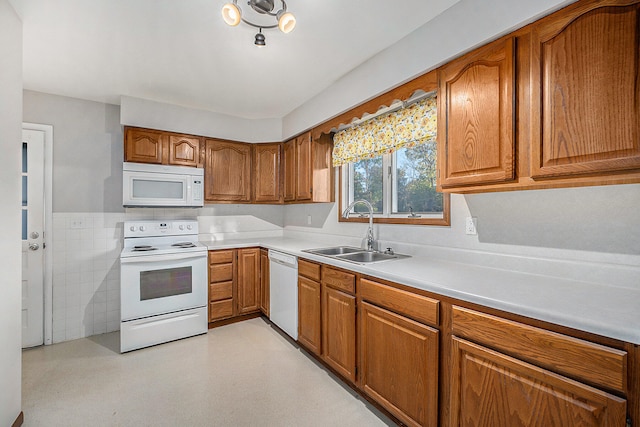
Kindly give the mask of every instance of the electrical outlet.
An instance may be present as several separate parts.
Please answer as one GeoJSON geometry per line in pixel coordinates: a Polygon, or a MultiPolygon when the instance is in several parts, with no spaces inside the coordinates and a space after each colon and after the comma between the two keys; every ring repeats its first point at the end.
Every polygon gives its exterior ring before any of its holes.
{"type": "Polygon", "coordinates": [[[307,215],[307,225],[311,225],[312,223],[312,217],[311,215],[307,215]]]}
{"type": "Polygon", "coordinates": [[[465,227],[465,233],[468,235],[477,235],[477,217],[468,217],[466,218],[465,227]]]}
{"type": "Polygon", "coordinates": [[[70,228],[73,229],[80,229],[84,228],[84,225],[83,220],[78,219],[76,220],[72,220],[70,224],[70,228]]]}

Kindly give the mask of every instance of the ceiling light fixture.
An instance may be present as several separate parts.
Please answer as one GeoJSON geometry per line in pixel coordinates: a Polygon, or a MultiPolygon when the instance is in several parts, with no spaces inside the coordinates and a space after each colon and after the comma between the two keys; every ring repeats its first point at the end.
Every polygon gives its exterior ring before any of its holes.
{"type": "Polygon", "coordinates": [[[279,0],[282,5],[281,9],[274,12],[275,4],[275,0],[249,0],[247,4],[257,13],[271,16],[276,19],[276,23],[271,25],[265,25],[252,22],[242,16],[242,11],[238,5],[236,0],[231,3],[226,3],[222,8],[222,16],[224,21],[231,26],[237,26],[241,21],[260,30],[255,36],[255,40],[254,44],[261,47],[266,45],[265,35],[261,33],[263,29],[279,28],[285,34],[290,32],[295,28],[296,22],[296,18],[292,13],[287,11],[287,6],[284,0],[279,0]]]}

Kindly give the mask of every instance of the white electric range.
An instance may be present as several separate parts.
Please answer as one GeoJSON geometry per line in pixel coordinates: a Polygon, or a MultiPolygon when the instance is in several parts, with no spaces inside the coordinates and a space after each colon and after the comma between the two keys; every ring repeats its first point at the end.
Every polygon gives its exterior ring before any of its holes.
{"type": "Polygon", "coordinates": [[[121,270],[121,353],[207,332],[207,291],[207,247],[198,242],[198,221],[178,220],[163,221],[153,220],[151,221],[124,221],[124,245],[120,256],[121,270]]]}

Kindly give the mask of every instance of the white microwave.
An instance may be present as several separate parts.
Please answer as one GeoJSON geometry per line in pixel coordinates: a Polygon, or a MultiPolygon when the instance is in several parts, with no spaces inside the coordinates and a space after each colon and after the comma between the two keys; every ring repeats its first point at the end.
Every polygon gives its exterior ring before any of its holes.
{"type": "Polygon", "coordinates": [[[204,170],[200,168],[123,162],[123,207],[204,207],[204,170]]]}

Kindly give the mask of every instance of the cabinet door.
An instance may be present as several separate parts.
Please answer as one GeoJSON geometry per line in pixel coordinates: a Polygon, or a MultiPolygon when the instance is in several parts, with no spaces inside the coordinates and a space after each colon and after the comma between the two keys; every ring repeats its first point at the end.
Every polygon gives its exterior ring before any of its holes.
{"type": "Polygon", "coordinates": [[[567,10],[543,20],[533,28],[532,41],[533,62],[532,73],[532,112],[541,112],[532,115],[531,167],[532,177],[537,178],[591,174],[640,168],[640,66],[638,41],[640,37],[640,4],[629,1],[610,0],[582,2],[567,10]]]}
{"type": "Polygon", "coordinates": [[[361,368],[360,381],[362,390],[382,405],[408,426],[437,426],[438,417],[438,331],[422,324],[365,302],[360,306],[360,364],[361,368]]]}
{"type": "Polygon", "coordinates": [[[514,64],[514,42],[512,37],[504,40],[499,40],[451,62],[439,70],[438,123],[438,145],[439,183],[442,188],[478,184],[494,183],[514,180],[515,127],[514,92],[515,69],[514,64]]]}
{"type": "Polygon", "coordinates": [[[281,144],[257,144],[254,148],[254,179],[255,183],[254,198],[254,202],[266,202],[277,203],[282,202],[281,179],[281,175],[280,171],[281,165],[281,144]]]}
{"type": "Polygon", "coordinates": [[[201,141],[199,137],[179,135],[169,135],[168,150],[168,163],[174,165],[189,166],[196,167],[201,165],[200,157],[201,141]]]}
{"type": "Polygon", "coordinates": [[[211,139],[206,139],[206,148],[205,187],[205,200],[210,201],[241,202],[249,202],[251,198],[251,148],[249,144],[229,142],[211,139]]]}
{"type": "Polygon", "coordinates": [[[161,164],[166,162],[166,146],[167,136],[164,132],[133,128],[126,128],[125,133],[125,162],[132,162],[161,164]]]}
{"type": "Polygon", "coordinates": [[[312,161],[311,140],[310,133],[308,132],[295,139],[295,159],[296,157],[295,174],[296,184],[295,197],[297,201],[312,200],[312,161]]]}
{"type": "Polygon", "coordinates": [[[626,401],[604,392],[478,345],[453,337],[452,347],[451,410],[451,426],[533,427],[562,426],[605,427],[624,426],[626,422],[626,401]]]}
{"type": "Polygon", "coordinates": [[[312,141],[312,157],[313,167],[311,172],[312,186],[312,198],[313,202],[333,202],[335,198],[334,171],[332,163],[332,154],[333,142],[330,135],[324,134],[312,141]]]}
{"type": "Polygon", "coordinates": [[[269,317],[270,313],[270,267],[268,255],[268,251],[264,250],[260,250],[260,285],[261,295],[260,308],[263,314],[269,317]]]}
{"type": "Polygon", "coordinates": [[[295,140],[291,140],[283,144],[283,155],[284,165],[283,169],[284,173],[284,201],[287,202],[295,201],[296,195],[296,173],[295,150],[295,140]]]}
{"type": "Polygon", "coordinates": [[[356,301],[355,297],[326,286],[322,286],[322,355],[325,362],[348,380],[355,383],[356,377],[356,301]]]}
{"type": "Polygon", "coordinates": [[[321,355],[321,284],[305,277],[299,276],[298,281],[298,341],[311,351],[318,355],[321,355]]]}
{"type": "Polygon", "coordinates": [[[258,311],[260,308],[259,278],[260,266],[260,248],[250,248],[248,249],[238,249],[238,259],[237,292],[238,314],[241,314],[258,311]]]}

